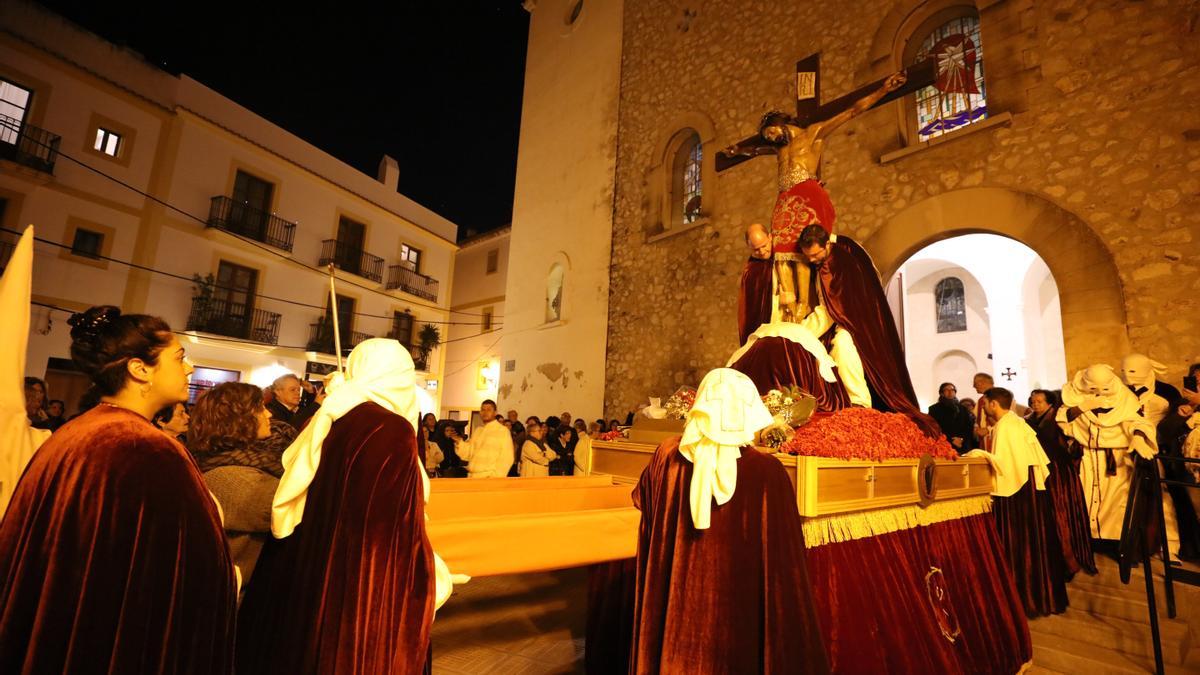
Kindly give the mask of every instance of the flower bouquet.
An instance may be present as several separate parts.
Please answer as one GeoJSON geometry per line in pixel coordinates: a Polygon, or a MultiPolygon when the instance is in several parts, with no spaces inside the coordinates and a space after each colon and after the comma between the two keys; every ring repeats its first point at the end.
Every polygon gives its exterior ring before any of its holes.
{"type": "Polygon", "coordinates": [[[761,398],[773,417],[792,427],[799,427],[807,422],[816,408],[816,398],[801,388],[793,386],[782,390],[773,389],[761,398]]]}
{"type": "Polygon", "coordinates": [[[684,386],[677,389],[667,401],[664,406],[667,412],[666,418],[670,419],[686,419],[688,413],[694,404],[696,397],[696,389],[688,386],[684,386]]]}
{"type": "Polygon", "coordinates": [[[626,438],[626,433],[619,429],[603,433],[598,436],[598,440],[609,441],[622,440],[626,438]]]}
{"type": "Polygon", "coordinates": [[[938,459],[955,459],[958,455],[943,437],[931,438],[923,433],[911,419],[900,413],[889,413],[867,408],[848,408],[824,416],[797,430],[792,438],[781,447],[782,452],[797,455],[878,461],[890,459],[916,459],[927,453],[938,459]]]}

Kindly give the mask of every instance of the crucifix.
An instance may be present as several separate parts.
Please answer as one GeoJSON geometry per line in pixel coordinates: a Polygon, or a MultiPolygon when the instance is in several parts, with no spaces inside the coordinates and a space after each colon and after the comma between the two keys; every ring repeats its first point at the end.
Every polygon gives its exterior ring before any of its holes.
{"type": "Polygon", "coordinates": [[[1007,381],[1011,382],[1017,373],[1018,372],[1014,371],[1009,367],[1004,371],[1000,374],[1005,377],[1007,381]]]}
{"type": "MultiPolygon", "coordinates": [[[[858,104],[867,101],[868,97],[882,89],[889,79],[895,78],[897,74],[875,81],[824,104],[820,103],[821,93],[820,52],[799,60],[796,65],[796,113],[787,124],[804,129],[820,124],[829,134],[831,123],[836,127],[860,113],[934,84],[938,74],[936,59],[932,57],[899,72],[905,76],[896,87],[871,100],[857,110],[858,104]],[[844,114],[853,110],[851,115],[844,114]]],[[[762,154],[775,154],[779,143],[766,138],[761,127],[758,133],[718,152],[715,159],[715,169],[720,172],[762,154]]]]}
{"type": "Polygon", "coordinates": [[[719,152],[714,160],[718,172],[751,158],[765,154],[777,154],[779,192],[771,219],[770,236],[779,313],[783,321],[799,321],[810,314],[817,300],[812,289],[812,273],[800,250],[802,236],[812,238],[813,227],[818,226],[828,235],[834,230],[835,208],[817,176],[826,138],[845,123],[870,109],[935,82],[934,60],[927,60],[911,68],[899,71],[822,105],[820,101],[819,52],[797,62],[796,91],[796,116],[774,111],[763,116],[757,134],[719,152]]]}

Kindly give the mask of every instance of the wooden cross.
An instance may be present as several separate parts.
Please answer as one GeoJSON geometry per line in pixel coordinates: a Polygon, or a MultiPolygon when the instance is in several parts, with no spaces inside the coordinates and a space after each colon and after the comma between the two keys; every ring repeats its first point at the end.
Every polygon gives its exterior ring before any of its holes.
{"type": "Polygon", "coordinates": [[[1004,376],[1007,381],[1011,382],[1017,373],[1010,368],[1006,368],[1006,370],[999,374],[1004,376]]]}
{"type": "MultiPolygon", "coordinates": [[[[820,104],[820,52],[799,60],[796,67],[796,124],[802,127],[829,118],[846,109],[868,94],[879,89],[886,78],[868,84],[824,104],[820,104]]],[[[935,59],[931,58],[907,68],[907,83],[880,99],[872,108],[874,108],[935,83],[937,71],[935,59]]],[[[719,151],[715,158],[715,168],[719,173],[763,153],[755,151],[771,145],[757,133],[740,141],[731,148],[719,151]]]]}

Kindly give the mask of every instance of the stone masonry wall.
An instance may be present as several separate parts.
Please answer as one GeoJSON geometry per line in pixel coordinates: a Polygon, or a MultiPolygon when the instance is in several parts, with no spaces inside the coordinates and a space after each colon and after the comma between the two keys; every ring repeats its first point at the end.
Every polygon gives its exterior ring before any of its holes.
{"type": "MultiPolygon", "coordinates": [[[[1174,382],[1187,362],[1200,359],[1196,316],[1200,302],[1200,5],[1194,1],[1044,0],[980,1],[979,5],[990,114],[1011,113],[1011,123],[993,126],[881,165],[880,156],[903,147],[896,103],[871,111],[839,132],[826,146],[822,175],[838,211],[837,230],[864,243],[904,208],[948,191],[975,186],[1003,188],[1047,199],[1082,220],[1102,242],[1120,274],[1131,346],[1169,365],[1174,382]]],[[[628,0],[625,11],[605,408],[608,416],[626,412],[651,395],[667,395],[679,384],[696,384],[707,370],[722,365],[736,347],[737,284],[746,255],[741,233],[750,222],[768,222],[775,196],[775,159],[765,156],[725,171],[703,187],[707,219],[701,226],[649,242],[646,234],[656,209],[647,169],[659,163],[671,120],[701,113],[715,126],[716,142],[704,147],[707,162],[715,151],[753,133],[760,115],[770,109],[793,110],[794,61],[820,50],[825,101],[884,75],[895,64],[879,57],[879,44],[891,45],[901,18],[923,4],[909,1],[801,2],[714,0],[655,2],[628,0]]],[[[900,261],[875,260],[880,269],[893,269],[900,261]]]]}

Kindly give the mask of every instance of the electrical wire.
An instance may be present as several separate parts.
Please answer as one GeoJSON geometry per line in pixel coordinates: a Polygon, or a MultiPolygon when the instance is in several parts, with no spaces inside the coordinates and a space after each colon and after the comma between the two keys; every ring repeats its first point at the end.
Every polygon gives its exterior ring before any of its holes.
{"type": "MultiPolygon", "coordinates": [[[[220,336],[205,334],[202,339],[245,344],[261,347],[268,347],[282,349],[288,349],[300,351],[319,351],[311,349],[307,346],[291,345],[281,345],[261,342],[240,338],[220,336]]],[[[44,302],[31,300],[31,305],[43,307],[53,311],[60,311],[70,315],[77,313],[75,310],[44,302]]],[[[441,346],[478,337],[478,335],[470,335],[438,342],[438,346],[441,346]]],[[[196,337],[192,331],[174,330],[173,328],[172,333],[189,337],[196,337]]],[[[343,352],[351,351],[352,347],[343,348],[343,352]]],[[[499,337],[494,345],[499,342],[499,337]]]]}
{"type": "MultiPolygon", "coordinates": [[[[193,284],[204,283],[192,278],[101,254],[94,254],[88,253],[86,257],[113,262],[144,271],[158,274],[193,284]]],[[[322,305],[318,305],[256,293],[254,297],[323,311],[327,308],[322,305]]],[[[428,320],[421,319],[421,323],[430,323],[440,325],[463,325],[472,326],[485,325],[484,322],[463,322],[428,320]]],[[[34,236],[36,242],[68,250],[73,250],[73,246],[36,236],[34,236]]],[[[381,315],[355,311],[349,314],[364,317],[392,320],[395,316],[381,315]]],[[[212,289],[219,290],[243,291],[246,289],[220,285],[213,282],[212,289]]],[[[19,235],[23,233],[12,229],[0,227],[0,231],[19,235]]]]}
{"type": "MultiPolygon", "coordinates": [[[[209,227],[206,220],[136,187],[42,141],[26,136],[24,139],[76,164],[148,199],[204,226],[209,227]]],[[[228,230],[222,231],[285,261],[325,276],[328,272],[279,252],[252,239],[228,230]]],[[[351,280],[342,280],[347,285],[371,292],[394,301],[398,298],[381,290],[367,286],[351,280]]],[[[476,314],[414,302],[413,304],[432,309],[481,318],[484,314],[476,314]]],[[[0,126],[19,133],[22,125],[0,120],[0,126]]],[[[150,268],[141,267],[149,271],[161,271],[150,268]]]]}

